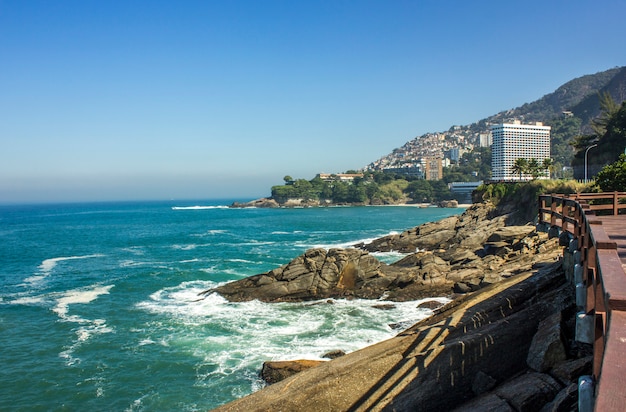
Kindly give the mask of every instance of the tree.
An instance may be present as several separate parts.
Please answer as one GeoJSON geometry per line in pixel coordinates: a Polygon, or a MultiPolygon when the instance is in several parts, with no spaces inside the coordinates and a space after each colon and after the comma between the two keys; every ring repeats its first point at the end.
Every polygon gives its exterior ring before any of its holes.
{"type": "Polygon", "coordinates": [[[289,184],[293,182],[293,178],[289,175],[285,175],[287,176],[284,176],[283,180],[284,180],[286,184],[289,184]]]}
{"type": "Polygon", "coordinates": [[[433,201],[434,191],[429,181],[423,180],[417,180],[410,183],[407,188],[406,191],[408,194],[414,201],[422,203],[429,202],[433,201]]]}
{"type": "Polygon", "coordinates": [[[543,169],[548,170],[549,177],[552,178],[552,174],[554,170],[555,164],[554,160],[550,158],[547,158],[543,160],[542,167],[543,169]]]}
{"type": "Polygon", "coordinates": [[[522,175],[528,171],[528,160],[524,158],[519,158],[517,159],[516,159],[510,171],[514,174],[519,174],[519,179],[522,180],[522,175]]]}
{"type": "Polygon", "coordinates": [[[543,172],[542,168],[537,159],[533,158],[528,161],[527,168],[527,172],[531,175],[533,179],[537,179],[538,177],[542,176],[544,172],[543,172]]]}
{"type": "Polygon", "coordinates": [[[620,108],[620,105],[614,100],[609,92],[605,91],[604,93],[599,93],[598,97],[601,109],[601,114],[595,119],[591,121],[591,126],[596,136],[601,136],[605,134],[607,130],[607,126],[611,119],[617,112],[620,108]]]}
{"type": "Polygon", "coordinates": [[[595,181],[602,191],[626,191],[626,154],[621,154],[617,161],[604,167],[597,175],[595,181]]]}

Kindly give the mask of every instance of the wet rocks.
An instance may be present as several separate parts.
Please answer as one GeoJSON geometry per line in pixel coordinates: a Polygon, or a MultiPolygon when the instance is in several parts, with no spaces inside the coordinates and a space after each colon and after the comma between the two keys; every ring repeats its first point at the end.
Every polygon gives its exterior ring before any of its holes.
{"type": "Polygon", "coordinates": [[[495,208],[486,204],[474,205],[461,215],[446,218],[438,222],[424,224],[397,235],[385,237],[366,245],[361,244],[354,248],[324,250],[320,248],[310,249],[287,264],[271,271],[233,282],[205,292],[217,292],[230,301],[244,301],[256,299],[267,302],[315,300],[329,298],[355,298],[378,299],[383,297],[392,301],[402,301],[472,292],[532,267],[539,255],[543,258],[556,257],[559,251],[557,238],[552,240],[545,234],[537,232],[533,226],[504,226],[506,216],[491,216],[495,208]],[[409,253],[406,257],[391,265],[379,262],[369,251],[401,250],[409,253]],[[501,270],[505,264],[508,270],[501,270]]]}

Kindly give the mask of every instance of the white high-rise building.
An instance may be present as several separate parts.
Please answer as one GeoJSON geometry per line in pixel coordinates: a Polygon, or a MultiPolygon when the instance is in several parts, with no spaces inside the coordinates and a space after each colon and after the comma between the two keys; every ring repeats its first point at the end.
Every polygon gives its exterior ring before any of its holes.
{"type": "MultiPolygon", "coordinates": [[[[513,173],[512,169],[516,159],[523,158],[527,160],[536,159],[541,165],[545,159],[550,159],[550,127],[541,125],[543,123],[527,124],[521,124],[518,120],[510,124],[505,124],[493,125],[491,129],[493,141],[492,148],[492,180],[515,181],[520,180],[519,174],[513,173]]],[[[527,180],[531,176],[522,176],[522,180],[527,180]]]]}

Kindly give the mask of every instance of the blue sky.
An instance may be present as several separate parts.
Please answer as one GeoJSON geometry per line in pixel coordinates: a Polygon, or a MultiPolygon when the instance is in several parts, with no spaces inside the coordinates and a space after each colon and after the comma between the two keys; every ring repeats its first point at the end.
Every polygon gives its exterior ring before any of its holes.
{"type": "Polygon", "coordinates": [[[155,1],[58,1],[0,0],[0,203],[54,201],[157,199],[253,198],[270,195],[270,186],[282,183],[283,175],[309,179],[321,172],[333,173],[360,168],[422,133],[447,130],[454,124],[467,124],[537,99],[576,77],[626,65],[625,1],[368,1],[155,1]]]}

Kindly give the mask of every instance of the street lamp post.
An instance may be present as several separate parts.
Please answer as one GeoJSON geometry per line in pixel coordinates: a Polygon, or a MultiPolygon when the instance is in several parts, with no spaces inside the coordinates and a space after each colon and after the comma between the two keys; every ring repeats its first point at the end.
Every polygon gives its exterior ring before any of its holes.
{"type": "Polygon", "coordinates": [[[586,149],[584,159],[584,179],[585,185],[588,181],[588,168],[587,164],[588,154],[589,150],[597,146],[597,144],[593,144],[586,149]]]}

